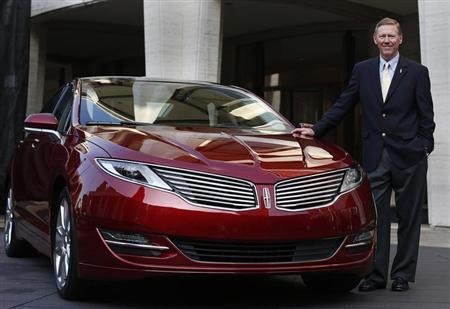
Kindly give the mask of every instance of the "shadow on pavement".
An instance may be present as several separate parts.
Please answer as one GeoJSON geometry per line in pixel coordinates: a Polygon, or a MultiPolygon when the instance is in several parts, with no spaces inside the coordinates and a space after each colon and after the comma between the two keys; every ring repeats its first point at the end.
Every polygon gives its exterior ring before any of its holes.
{"type": "MultiPolygon", "coordinates": [[[[0,309],[7,308],[136,308],[140,307],[155,308],[178,308],[182,307],[201,308],[221,307],[234,308],[251,308],[255,307],[272,308],[290,307],[313,308],[391,308],[399,309],[424,308],[430,309],[439,308],[450,308],[450,248],[421,247],[419,265],[417,276],[417,283],[411,285],[411,290],[405,293],[392,292],[388,289],[367,293],[361,293],[356,290],[349,293],[337,294],[310,291],[304,286],[300,276],[208,276],[204,275],[160,276],[138,281],[97,282],[88,288],[85,297],[82,301],[65,301],[58,296],[53,281],[52,267],[48,259],[42,255],[26,258],[9,258],[4,254],[2,236],[0,232],[0,309]]],[[[392,246],[392,256],[395,252],[395,246],[392,246]]]]}

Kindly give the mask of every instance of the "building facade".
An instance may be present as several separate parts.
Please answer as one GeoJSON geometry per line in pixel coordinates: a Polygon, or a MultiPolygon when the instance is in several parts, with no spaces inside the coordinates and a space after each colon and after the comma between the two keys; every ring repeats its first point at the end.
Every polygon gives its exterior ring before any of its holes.
{"type": "MultiPolygon", "coordinates": [[[[404,33],[404,43],[400,49],[400,53],[429,67],[434,103],[436,127],[435,137],[436,147],[429,159],[426,211],[429,225],[438,226],[450,226],[450,187],[449,128],[444,121],[450,118],[449,91],[450,3],[443,1],[411,0],[341,0],[337,1],[315,0],[63,0],[32,0],[31,17],[29,84],[27,114],[38,112],[49,95],[62,84],[76,76],[109,75],[144,75],[153,77],[211,81],[238,85],[249,89],[263,97],[292,122],[315,122],[332,103],[349,79],[353,65],[357,62],[377,54],[377,50],[372,42],[373,27],[378,20],[388,15],[401,21],[404,33]]],[[[360,159],[360,125],[359,108],[325,138],[342,146],[360,159]]]]}

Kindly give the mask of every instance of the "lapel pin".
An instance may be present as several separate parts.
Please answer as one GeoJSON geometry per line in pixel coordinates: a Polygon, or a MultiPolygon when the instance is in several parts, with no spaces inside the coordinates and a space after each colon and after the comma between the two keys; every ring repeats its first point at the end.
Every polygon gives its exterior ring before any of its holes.
{"type": "Polygon", "coordinates": [[[402,69],[401,67],[399,73],[402,74],[402,69]]]}

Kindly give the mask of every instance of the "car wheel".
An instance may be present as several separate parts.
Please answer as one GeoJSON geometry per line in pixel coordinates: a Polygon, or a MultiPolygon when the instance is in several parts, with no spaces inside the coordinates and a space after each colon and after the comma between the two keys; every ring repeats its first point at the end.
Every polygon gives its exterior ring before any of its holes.
{"type": "Polygon", "coordinates": [[[54,275],[57,289],[60,296],[65,299],[78,299],[82,293],[82,283],[78,276],[77,265],[78,265],[75,242],[74,239],[74,221],[71,214],[71,204],[67,188],[64,188],[61,193],[57,201],[56,222],[53,231],[53,247],[52,251],[54,275]]]}
{"type": "Polygon", "coordinates": [[[4,246],[6,255],[10,257],[22,257],[31,255],[34,251],[32,247],[26,241],[22,239],[18,239],[16,235],[16,221],[14,216],[13,205],[13,196],[12,190],[13,189],[9,188],[6,201],[5,217],[4,228],[4,246]]]}
{"type": "Polygon", "coordinates": [[[329,273],[327,274],[303,274],[302,277],[303,281],[308,288],[314,290],[320,291],[337,292],[347,292],[352,290],[358,285],[362,278],[356,275],[350,274],[339,274],[329,273]]]}

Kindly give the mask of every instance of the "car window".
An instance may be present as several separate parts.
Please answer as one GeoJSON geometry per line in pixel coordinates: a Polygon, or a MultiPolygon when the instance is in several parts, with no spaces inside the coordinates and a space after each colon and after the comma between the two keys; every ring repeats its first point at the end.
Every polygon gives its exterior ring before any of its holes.
{"type": "Polygon", "coordinates": [[[44,105],[40,112],[41,113],[52,113],[61,96],[64,91],[65,87],[62,87],[57,90],[57,91],[44,105]]]}
{"type": "Polygon", "coordinates": [[[97,104],[90,99],[84,97],[81,101],[80,120],[82,124],[93,121],[98,122],[109,122],[114,123],[123,120],[122,118],[116,117],[109,112],[100,106],[102,105],[97,104]]]}
{"type": "Polygon", "coordinates": [[[58,101],[53,111],[53,115],[60,121],[63,114],[68,104],[70,104],[73,100],[73,94],[72,87],[71,85],[67,85],[63,91],[62,95],[58,101]]]}
{"type": "Polygon", "coordinates": [[[292,127],[264,102],[258,98],[246,92],[232,88],[216,85],[167,82],[153,82],[116,79],[106,80],[100,79],[83,81],[81,90],[80,123],[84,125],[94,125],[100,123],[144,123],[150,125],[161,125],[178,126],[183,125],[243,129],[249,129],[281,132],[290,132],[292,127]]]}
{"type": "Polygon", "coordinates": [[[58,125],[58,132],[63,133],[67,132],[70,126],[71,120],[71,114],[73,102],[73,94],[70,90],[63,98],[61,102],[62,110],[58,125]]]}

